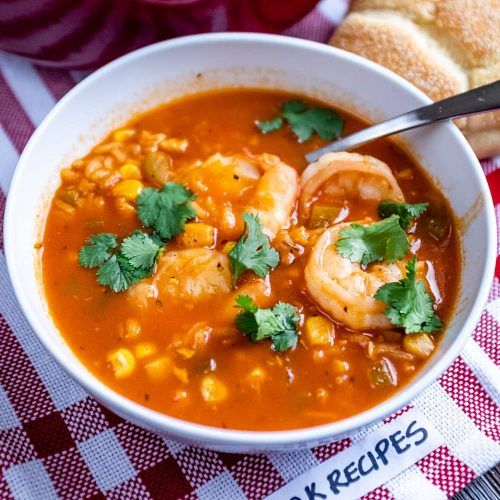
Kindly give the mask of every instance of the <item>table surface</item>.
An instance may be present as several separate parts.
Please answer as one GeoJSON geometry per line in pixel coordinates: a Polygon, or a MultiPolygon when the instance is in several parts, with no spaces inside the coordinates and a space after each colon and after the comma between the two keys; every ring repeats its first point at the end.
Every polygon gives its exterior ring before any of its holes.
{"type": "Polygon", "coordinates": [[[485,500],[500,499],[500,463],[489,471],[476,479],[460,492],[453,497],[454,500],[485,500]]]}
{"type": "MultiPolygon", "coordinates": [[[[10,135],[10,157],[2,150],[2,164],[12,163],[12,169],[30,134],[53,104],[59,99],[78,81],[85,75],[81,72],[65,72],[32,66],[25,61],[0,54],[0,81],[0,118],[5,117],[10,135]],[[2,68],[8,78],[8,84],[12,86],[7,88],[2,78],[2,68]],[[5,106],[5,99],[10,99],[11,107],[5,106]]],[[[348,3],[344,0],[323,0],[318,8],[301,22],[284,32],[289,35],[325,42],[329,39],[334,26],[338,25],[344,14],[348,3]]],[[[483,500],[500,499],[500,464],[485,474],[477,478],[463,490],[452,497],[456,500],[483,500]]],[[[59,482],[57,487],[68,488],[68,476],[61,461],[57,462],[54,457],[65,457],[67,463],[81,461],[80,454],[73,445],[63,453],[53,454],[47,459],[53,467],[51,481],[59,482]]],[[[476,400],[468,395],[465,402],[470,401],[474,411],[464,407],[470,415],[477,411],[484,415],[476,400]]],[[[126,439],[133,434],[124,423],[119,427],[120,439],[126,439]]],[[[164,473],[166,465],[178,468],[175,461],[170,457],[160,462],[160,469],[164,473]]],[[[152,456],[153,448],[147,447],[151,442],[144,439],[142,443],[146,455],[152,456]]],[[[67,415],[78,414],[79,405],[75,404],[66,411],[67,415]]],[[[99,435],[116,436],[116,427],[99,435]]],[[[500,185],[500,168],[492,183],[500,185]]],[[[152,478],[153,466],[142,472],[152,478]]],[[[0,212],[5,199],[0,188],[0,212]]],[[[81,468],[81,483],[84,474],[91,475],[87,469],[81,468]]],[[[450,472],[450,467],[444,462],[442,472],[450,472]]],[[[58,417],[57,422],[62,422],[60,413],[52,413],[58,417]]],[[[5,179],[0,174],[0,186],[5,179]]],[[[0,497],[2,497],[2,485],[0,481],[0,497]]],[[[180,481],[185,481],[184,476],[179,475],[180,481]]],[[[141,439],[142,434],[132,436],[141,439]]],[[[415,493],[413,497],[418,498],[420,493],[415,493]]],[[[110,471],[106,468],[106,474],[110,475],[110,471]]],[[[51,367],[45,364],[45,369],[51,367]]],[[[496,194],[500,194],[499,187],[496,194]]],[[[47,392],[44,385],[43,390],[47,392]]]]}

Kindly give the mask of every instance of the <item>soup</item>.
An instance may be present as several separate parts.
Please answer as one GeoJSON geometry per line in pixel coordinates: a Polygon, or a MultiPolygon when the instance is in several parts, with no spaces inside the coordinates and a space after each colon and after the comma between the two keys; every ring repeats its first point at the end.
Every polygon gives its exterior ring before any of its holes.
{"type": "Polygon", "coordinates": [[[328,423],[354,415],[385,400],[414,378],[435,350],[451,316],[460,280],[460,252],[454,216],[442,194],[411,157],[389,140],[380,140],[351,153],[328,155],[308,167],[303,154],[321,146],[334,136],[351,133],[367,125],[359,118],[304,97],[269,90],[227,89],[184,97],[139,116],[111,134],[88,154],[61,171],[61,183],[52,200],[41,247],[44,288],[51,315],[62,335],[83,364],[109,387],[134,401],[174,417],[223,428],[254,430],[292,429],[328,423]]]}

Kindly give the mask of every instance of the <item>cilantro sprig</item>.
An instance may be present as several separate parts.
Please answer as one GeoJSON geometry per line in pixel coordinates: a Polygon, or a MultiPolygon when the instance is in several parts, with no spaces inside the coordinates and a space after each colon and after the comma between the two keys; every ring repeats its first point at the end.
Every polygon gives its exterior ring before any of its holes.
{"type": "Polygon", "coordinates": [[[408,262],[406,267],[407,271],[406,277],[398,282],[388,283],[379,288],[374,296],[376,300],[389,304],[384,313],[393,325],[403,328],[406,334],[421,332],[425,332],[429,333],[443,328],[443,324],[435,312],[432,298],[426,291],[424,282],[420,280],[416,281],[416,256],[408,262]]]}
{"type": "Polygon", "coordinates": [[[79,256],[79,263],[82,267],[91,268],[97,268],[96,273],[98,283],[103,286],[107,286],[117,293],[128,289],[131,285],[152,274],[157,260],[166,242],[183,231],[187,221],[195,216],[195,211],[190,202],[195,199],[195,195],[179,183],[165,183],[161,190],[154,188],[145,188],[138,197],[138,216],[144,226],[154,230],[152,235],[138,230],[123,239],[119,245],[117,235],[106,233],[102,233],[91,236],[87,240],[88,244],[80,249],[79,256]]]}
{"type": "Polygon", "coordinates": [[[182,185],[174,182],[164,183],[163,189],[159,190],[155,188],[146,188],[140,193],[137,203],[139,217],[144,226],[152,228],[165,242],[183,231],[185,223],[190,219],[194,218],[196,214],[194,207],[189,203],[196,198],[196,195],[182,185]]]}
{"type": "Polygon", "coordinates": [[[118,245],[118,239],[114,234],[102,233],[94,235],[87,239],[88,245],[82,247],[79,253],[79,264],[86,268],[97,268],[96,274],[98,283],[103,286],[107,286],[117,293],[126,289],[143,278],[151,275],[162,246],[149,235],[140,231],[135,231],[118,245]]]}
{"type": "Polygon", "coordinates": [[[353,262],[360,262],[365,266],[373,262],[384,260],[391,263],[401,260],[411,247],[407,236],[400,223],[400,219],[398,215],[392,215],[388,218],[368,225],[363,225],[354,223],[339,233],[340,238],[337,240],[336,247],[339,254],[353,262]]]}
{"type": "Polygon", "coordinates": [[[82,267],[93,268],[102,264],[112,256],[111,250],[117,248],[118,244],[116,235],[108,233],[101,233],[89,237],[87,240],[88,245],[81,248],[79,255],[79,263],[82,267]]]}
{"type": "Polygon", "coordinates": [[[163,243],[153,236],[136,230],[132,235],[124,239],[121,246],[121,251],[123,255],[134,268],[150,270],[155,262],[159,250],[163,245],[163,243]]]}
{"type": "Polygon", "coordinates": [[[323,139],[328,141],[341,135],[343,131],[343,121],[339,115],[333,110],[315,106],[309,107],[307,103],[301,100],[291,100],[283,104],[281,108],[281,114],[277,117],[268,121],[256,121],[256,125],[263,134],[278,130],[282,127],[285,121],[288,123],[291,129],[301,143],[305,142],[311,138],[314,132],[323,139]]]}
{"type": "Polygon", "coordinates": [[[408,229],[412,221],[417,218],[425,212],[429,205],[429,203],[424,203],[414,204],[385,201],[379,204],[378,208],[378,212],[381,218],[387,218],[393,215],[399,215],[399,223],[404,230],[408,229]]]}
{"type": "Polygon", "coordinates": [[[236,306],[242,309],[235,318],[236,325],[242,333],[249,336],[254,343],[267,339],[271,339],[273,351],[281,352],[292,349],[296,346],[298,339],[298,333],[297,328],[300,317],[296,308],[288,303],[283,302],[279,302],[272,308],[260,308],[253,302],[252,298],[246,295],[238,295],[235,300],[236,306]]]}
{"type": "Polygon", "coordinates": [[[269,238],[262,232],[262,225],[257,215],[245,213],[242,215],[245,225],[244,233],[228,255],[229,257],[232,274],[233,286],[245,270],[251,270],[260,277],[265,277],[271,269],[277,266],[279,262],[279,254],[275,249],[270,246],[269,238]]]}
{"type": "Polygon", "coordinates": [[[262,134],[266,134],[280,129],[283,125],[284,122],[282,117],[277,117],[268,121],[258,121],[256,122],[256,126],[258,127],[262,134]]]}

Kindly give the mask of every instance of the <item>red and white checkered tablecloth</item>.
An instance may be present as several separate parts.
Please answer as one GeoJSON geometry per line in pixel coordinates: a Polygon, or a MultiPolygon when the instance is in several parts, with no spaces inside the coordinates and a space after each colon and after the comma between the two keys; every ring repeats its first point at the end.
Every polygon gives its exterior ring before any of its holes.
{"type": "MultiPolygon", "coordinates": [[[[15,300],[7,274],[1,234],[3,213],[10,180],[19,155],[35,128],[53,106],[83,75],[78,72],[61,71],[39,67],[17,57],[0,52],[0,471],[0,498],[33,499],[69,498],[188,498],[215,499],[264,498],[301,473],[362,439],[363,433],[321,447],[293,452],[252,455],[226,454],[185,446],[143,430],[121,419],[95,401],[61,369],[41,345],[25,320],[15,300]]],[[[442,377],[413,402],[444,436],[445,444],[364,498],[415,498],[440,499],[451,495],[500,460],[500,260],[487,305],[475,330],[461,355],[442,377]]],[[[340,0],[325,0],[301,22],[286,31],[288,35],[326,41],[345,11],[346,3],[340,0]]],[[[498,220],[500,218],[500,158],[482,162],[493,195],[498,220]]]]}

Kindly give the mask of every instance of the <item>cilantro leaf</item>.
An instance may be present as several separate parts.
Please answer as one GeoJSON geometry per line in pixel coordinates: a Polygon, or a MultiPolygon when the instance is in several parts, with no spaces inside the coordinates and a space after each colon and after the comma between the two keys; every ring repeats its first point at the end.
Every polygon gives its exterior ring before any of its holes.
{"type": "Polygon", "coordinates": [[[275,351],[282,352],[296,346],[298,340],[297,325],[300,318],[296,308],[289,304],[284,302],[278,302],[272,310],[280,322],[281,332],[273,336],[272,339],[273,348],[275,351]]]}
{"type": "Polygon", "coordinates": [[[258,309],[258,307],[253,303],[253,299],[249,296],[244,294],[241,294],[237,296],[235,300],[237,305],[234,307],[239,307],[243,309],[252,313],[255,313],[258,309]]]}
{"type": "Polygon", "coordinates": [[[280,320],[282,327],[286,330],[291,330],[295,328],[297,323],[299,319],[299,316],[295,307],[285,302],[279,302],[273,307],[273,312],[280,320]]]}
{"type": "Polygon", "coordinates": [[[293,349],[296,345],[298,341],[298,333],[294,330],[285,330],[278,334],[277,334],[272,337],[272,344],[273,350],[279,352],[283,352],[289,349],[293,349]]]}
{"type": "Polygon", "coordinates": [[[249,334],[253,334],[258,331],[258,326],[257,322],[255,318],[255,314],[259,308],[253,303],[253,299],[247,295],[238,295],[235,300],[236,304],[235,308],[236,307],[243,309],[236,317],[235,320],[237,326],[241,331],[249,334]]]}
{"type": "Polygon", "coordinates": [[[272,342],[272,346],[275,351],[282,352],[295,347],[298,340],[298,335],[297,328],[299,319],[299,315],[295,307],[287,303],[281,302],[277,303],[273,308],[258,308],[250,297],[245,295],[240,295],[236,297],[236,306],[242,309],[235,318],[235,322],[238,328],[243,334],[248,335],[253,342],[257,342],[269,338],[272,342]]]}
{"type": "Polygon", "coordinates": [[[152,237],[147,234],[140,231],[136,231],[131,235],[124,239],[121,246],[121,251],[123,255],[133,267],[148,270],[150,270],[154,264],[159,251],[161,247],[152,237]]]}
{"type": "Polygon", "coordinates": [[[282,106],[282,108],[283,114],[288,113],[286,114],[295,113],[300,113],[306,111],[308,107],[307,103],[301,100],[293,100],[285,102],[282,106]]]}
{"type": "Polygon", "coordinates": [[[270,132],[278,130],[282,127],[283,123],[283,118],[279,117],[277,117],[273,119],[268,121],[256,121],[255,123],[257,127],[261,132],[262,134],[266,134],[270,132]]]}
{"type": "Polygon", "coordinates": [[[133,284],[143,278],[151,275],[157,258],[163,247],[163,243],[157,241],[154,237],[140,231],[136,231],[131,235],[125,238],[119,247],[116,235],[105,233],[92,236],[87,240],[91,245],[81,248],[79,255],[79,259],[81,267],[98,267],[96,272],[98,284],[110,287],[113,291],[118,292],[128,289],[133,284]]]}
{"type": "Polygon", "coordinates": [[[249,269],[259,276],[264,277],[269,273],[270,269],[276,267],[279,261],[279,255],[277,251],[270,246],[269,240],[262,230],[262,225],[256,215],[244,213],[242,217],[245,223],[245,232],[230,252],[229,256],[233,280],[233,285],[245,270],[249,269]]]}
{"type": "Polygon", "coordinates": [[[387,260],[390,264],[403,258],[410,248],[410,244],[404,230],[402,229],[397,215],[392,215],[388,218],[383,220],[369,225],[353,224],[339,233],[340,237],[337,241],[336,247],[339,254],[353,262],[360,262],[365,266],[375,261],[387,260]]]}
{"type": "Polygon", "coordinates": [[[118,263],[116,255],[113,255],[97,269],[97,280],[100,285],[109,286],[113,291],[118,292],[127,289],[129,285],[121,270],[120,266],[118,263]]]}
{"type": "Polygon", "coordinates": [[[407,274],[405,278],[398,282],[388,283],[379,288],[374,296],[376,300],[389,304],[384,313],[393,325],[404,328],[405,333],[432,332],[443,328],[444,326],[434,311],[433,300],[427,292],[423,280],[416,281],[416,256],[412,260],[408,261],[406,268],[407,274]]]}
{"type": "Polygon", "coordinates": [[[339,115],[334,111],[326,108],[314,107],[307,109],[307,104],[301,101],[291,101],[283,105],[283,116],[288,122],[292,130],[301,143],[309,140],[315,131],[323,140],[330,140],[340,135],[343,130],[343,122],[339,115]]]}
{"type": "Polygon", "coordinates": [[[313,133],[317,133],[323,140],[330,140],[341,135],[343,128],[343,121],[339,115],[333,110],[319,107],[312,107],[308,108],[308,104],[301,100],[292,100],[284,103],[281,108],[281,115],[269,121],[257,121],[256,125],[263,134],[266,134],[281,128],[285,119],[296,136],[301,143],[305,142],[310,139],[313,133]]]}
{"type": "Polygon", "coordinates": [[[148,271],[133,267],[126,258],[121,255],[113,255],[97,269],[97,280],[100,285],[109,286],[113,291],[118,292],[124,291],[132,285],[148,275],[148,271]]]}
{"type": "Polygon", "coordinates": [[[179,234],[184,228],[186,221],[195,217],[195,210],[189,202],[194,200],[196,197],[193,193],[180,184],[172,182],[165,183],[161,191],[154,188],[144,188],[138,198],[138,214],[141,221],[145,226],[153,228],[160,237],[166,241],[179,234]]]}
{"type": "Polygon", "coordinates": [[[117,261],[120,266],[122,272],[128,282],[130,286],[135,283],[146,277],[150,277],[154,268],[152,267],[148,269],[139,268],[131,264],[130,260],[129,260],[120,252],[117,256],[117,261]]]}
{"type": "Polygon", "coordinates": [[[252,298],[246,295],[238,295],[235,300],[236,302],[236,307],[243,309],[235,318],[236,326],[244,333],[250,335],[253,342],[257,342],[266,338],[270,337],[279,326],[273,314],[271,309],[259,309],[254,303],[252,298]]]}
{"type": "Polygon", "coordinates": [[[404,230],[407,230],[413,219],[418,217],[423,213],[424,213],[429,205],[429,203],[410,204],[406,203],[399,203],[386,201],[379,204],[378,209],[380,217],[387,218],[394,214],[400,217],[399,223],[404,230]]]}
{"type": "Polygon", "coordinates": [[[161,190],[149,188],[144,189],[138,197],[138,214],[143,224],[148,227],[152,227],[156,232],[151,235],[138,230],[124,238],[119,247],[116,235],[105,233],[92,236],[86,241],[90,244],[81,249],[79,253],[79,263],[84,267],[98,267],[96,272],[98,283],[104,286],[109,286],[113,291],[118,292],[128,289],[131,285],[148,276],[153,272],[156,261],[164,246],[164,242],[180,233],[184,228],[185,222],[195,216],[195,211],[189,202],[195,200],[195,195],[180,184],[174,183],[166,183],[161,190]]]}
{"type": "Polygon", "coordinates": [[[110,250],[117,247],[117,239],[115,235],[108,233],[102,233],[91,236],[86,240],[89,245],[82,247],[79,252],[79,263],[82,267],[89,268],[97,267],[107,260],[111,255],[110,250]]]}

